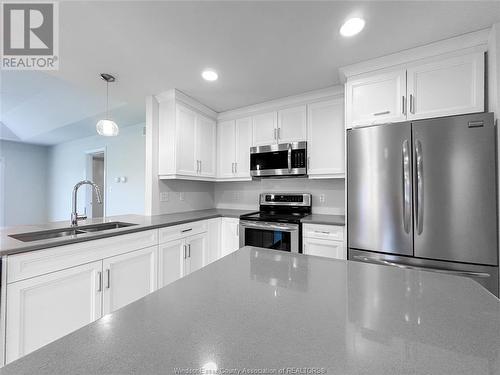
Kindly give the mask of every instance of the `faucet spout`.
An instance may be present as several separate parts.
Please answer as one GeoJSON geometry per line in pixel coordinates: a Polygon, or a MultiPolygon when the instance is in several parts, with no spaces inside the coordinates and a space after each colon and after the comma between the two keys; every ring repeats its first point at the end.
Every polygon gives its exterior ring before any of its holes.
{"type": "Polygon", "coordinates": [[[74,185],[72,197],[71,226],[77,226],[79,220],[86,219],[86,216],[82,216],[78,214],[77,209],[77,201],[78,189],[83,185],[91,185],[95,191],[97,202],[102,205],[102,197],[100,189],[98,185],[93,182],[89,180],[83,180],[74,185]]]}

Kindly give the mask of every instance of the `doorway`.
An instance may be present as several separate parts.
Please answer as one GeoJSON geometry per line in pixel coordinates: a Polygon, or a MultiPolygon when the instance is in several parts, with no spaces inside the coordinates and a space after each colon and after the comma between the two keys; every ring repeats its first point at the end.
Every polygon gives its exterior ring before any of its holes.
{"type": "Polygon", "coordinates": [[[104,149],[87,151],[87,170],[86,174],[88,179],[98,185],[101,192],[102,204],[98,204],[94,191],[88,186],[86,190],[86,213],[89,218],[99,218],[105,216],[106,198],[106,153],[104,149]]]}

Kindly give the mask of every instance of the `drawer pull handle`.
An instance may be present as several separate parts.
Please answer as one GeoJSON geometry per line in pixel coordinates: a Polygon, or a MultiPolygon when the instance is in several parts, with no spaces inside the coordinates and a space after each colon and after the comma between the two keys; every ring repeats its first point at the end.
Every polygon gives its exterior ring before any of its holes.
{"type": "Polygon", "coordinates": [[[192,228],[188,228],[190,229],[185,229],[180,232],[184,233],[187,232],[192,231],[192,228]]]}
{"type": "Polygon", "coordinates": [[[314,232],[316,233],[325,234],[329,235],[331,233],[327,231],[321,231],[315,230],[314,232]]]}
{"type": "Polygon", "coordinates": [[[373,114],[373,116],[378,116],[390,114],[390,111],[384,111],[382,112],[378,112],[373,114]]]}

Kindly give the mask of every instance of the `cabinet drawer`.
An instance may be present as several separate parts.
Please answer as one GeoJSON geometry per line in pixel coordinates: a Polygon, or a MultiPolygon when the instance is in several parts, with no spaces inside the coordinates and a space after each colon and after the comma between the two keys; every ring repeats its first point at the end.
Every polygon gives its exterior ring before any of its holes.
{"type": "Polygon", "coordinates": [[[179,225],[159,229],[159,243],[163,243],[167,242],[192,235],[202,233],[207,231],[207,223],[205,219],[197,221],[179,225]]]}
{"type": "Polygon", "coordinates": [[[49,248],[22,254],[7,256],[7,282],[10,283],[40,275],[49,273],[86,263],[135,250],[157,245],[158,241],[158,229],[115,236],[107,238],[89,241],[73,244],[49,248]]]}
{"type": "Polygon", "coordinates": [[[342,241],[344,240],[344,227],[342,226],[325,225],[317,224],[303,224],[303,236],[309,238],[313,238],[333,240],[342,241]]]}

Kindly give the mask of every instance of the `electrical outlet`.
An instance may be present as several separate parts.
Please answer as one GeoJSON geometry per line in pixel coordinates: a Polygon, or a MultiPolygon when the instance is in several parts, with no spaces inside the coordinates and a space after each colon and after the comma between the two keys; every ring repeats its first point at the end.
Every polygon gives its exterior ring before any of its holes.
{"type": "Polygon", "coordinates": [[[160,202],[168,202],[169,198],[169,193],[167,192],[160,192],[160,202]]]}
{"type": "Polygon", "coordinates": [[[183,192],[179,192],[179,199],[180,201],[184,201],[185,199],[185,193],[183,192]]]}
{"type": "Polygon", "coordinates": [[[319,198],[320,202],[321,203],[325,203],[326,199],[325,196],[325,194],[320,194],[319,198]]]}

